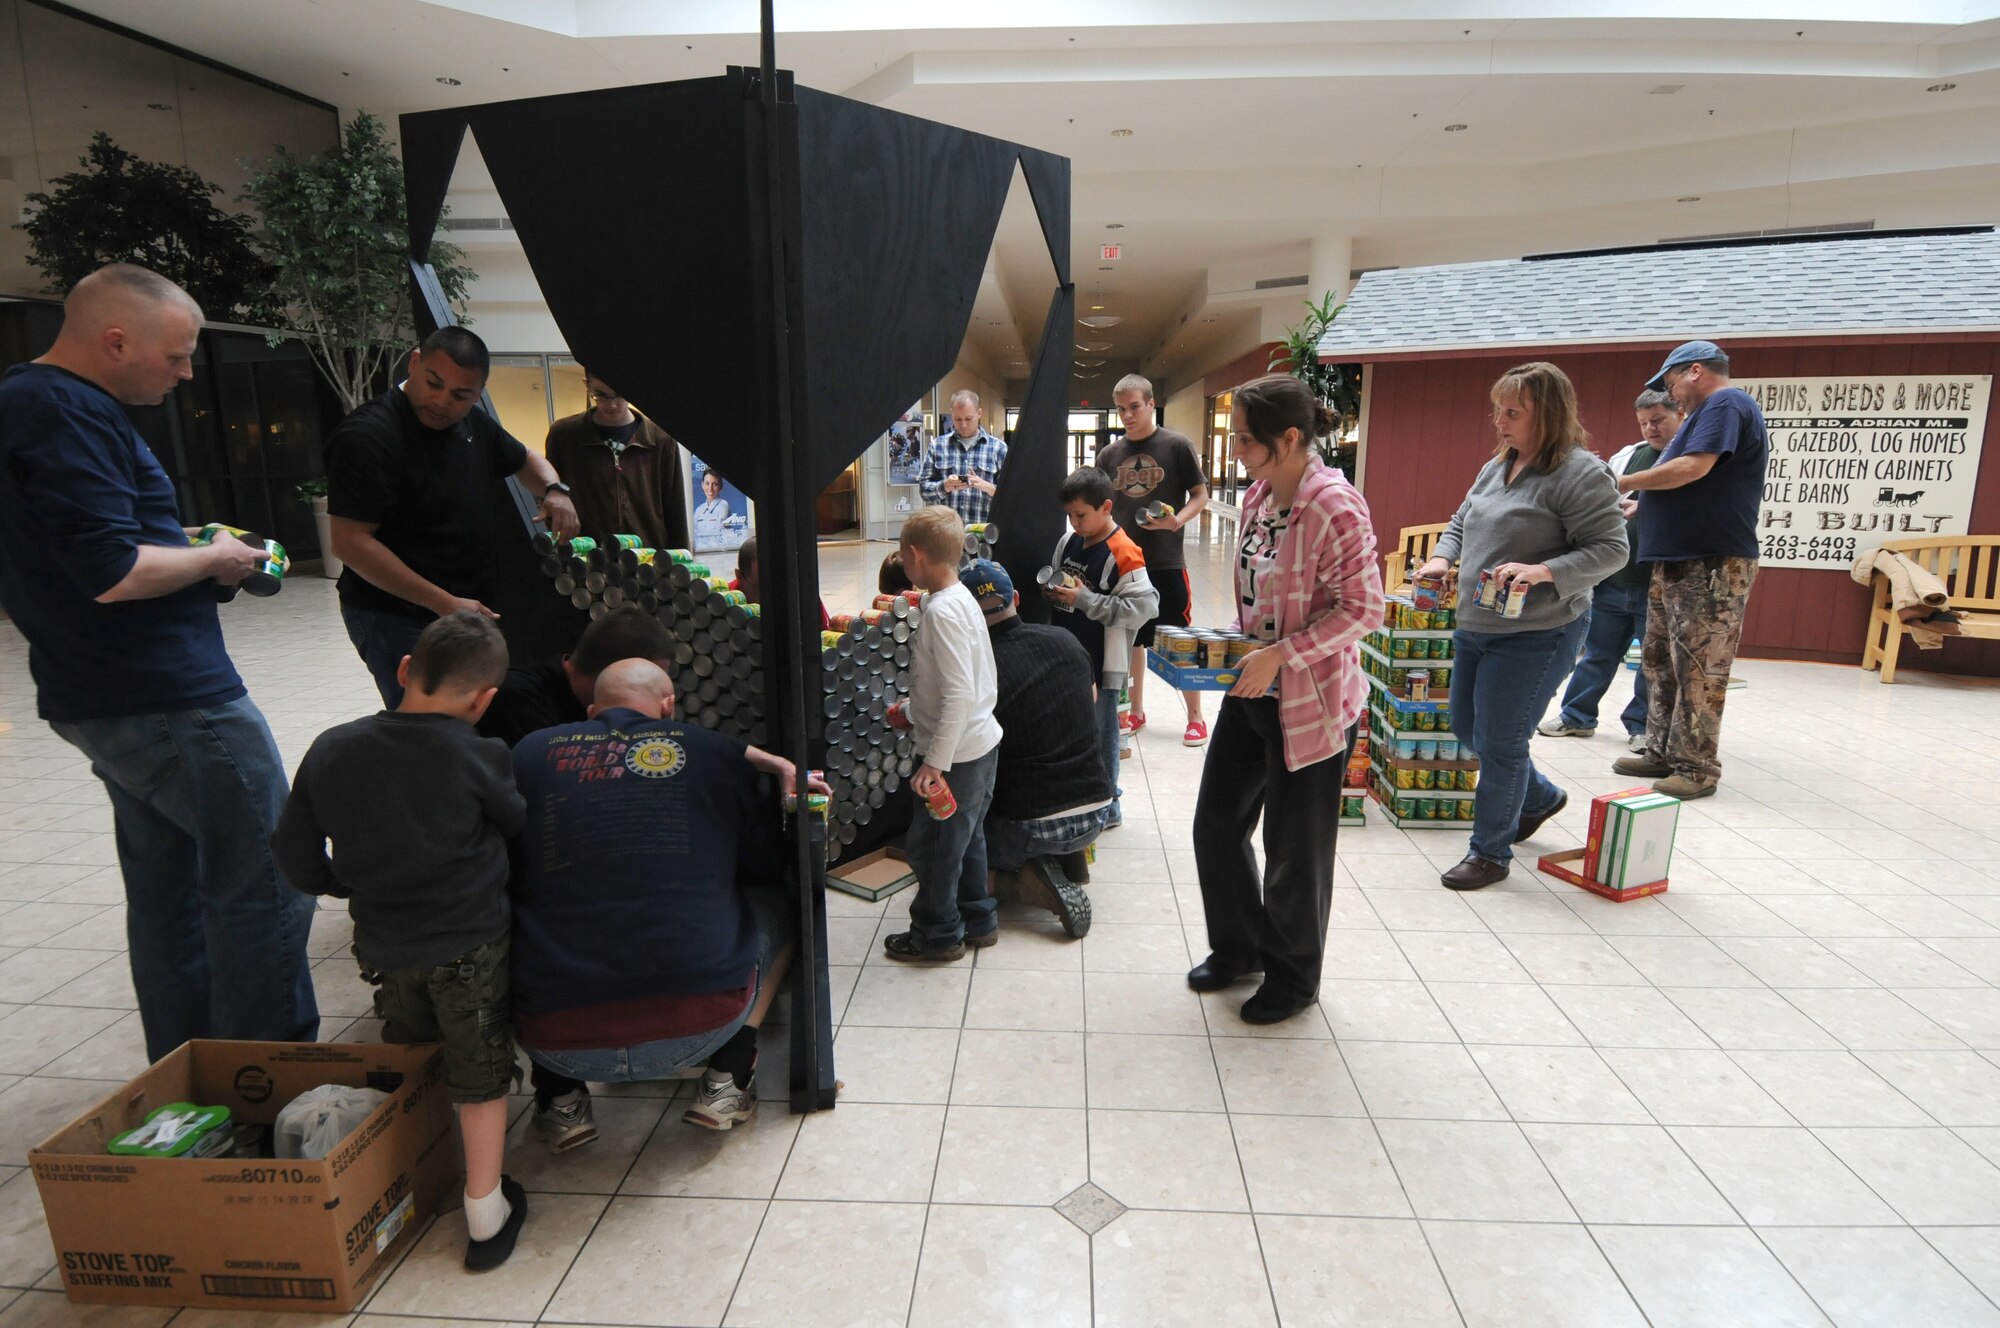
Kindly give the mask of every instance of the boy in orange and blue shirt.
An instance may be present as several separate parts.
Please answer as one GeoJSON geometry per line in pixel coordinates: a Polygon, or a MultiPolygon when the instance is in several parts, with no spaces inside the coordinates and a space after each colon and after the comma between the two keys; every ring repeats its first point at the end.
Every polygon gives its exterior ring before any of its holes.
{"type": "Polygon", "coordinates": [[[1096,710],[1101,748],[1114,789],[1109,827],[1120,825],[1118,701],[1127,682],[1132,634],[1159,613],[1159,593],[1151,583],[1140,547],[1112,518],[1113,487],[1109,476],[1091,466],[1072,472],[1058,491],[1072,530],[1057,544],[1050,566],[1067,577],[1046,588],[1045,595],[1058,611],[1052,621],[1075,635],[1091,657],[1098,685],[1096,710]]]}

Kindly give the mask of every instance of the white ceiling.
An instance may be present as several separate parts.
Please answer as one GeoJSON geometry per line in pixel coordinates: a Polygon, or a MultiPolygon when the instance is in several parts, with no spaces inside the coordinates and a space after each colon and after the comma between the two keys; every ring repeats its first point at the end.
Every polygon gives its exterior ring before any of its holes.
{"type": "MultiPolygon", "coordinates": [[[[2000,3],[1908,0],[1884,23],[1880,3],[1687,0],[1672,4],[1411,0],[967,0],[780,0],[779,58],[803,83],[1064,154],[1074,161],[1073,265],[1081,312],[1098,303],[1124,320],[1108,333],[1101,379],[1076,384],[1088,396],[1136,365],[1174,389],[1275,333],[1307,291],[1251,292],[1254,280],[1307,274],[1314,238],[1347,237],[1354,267],[1457,261],[1711,233],[1870,220],[1883,227],[2000,220],[2000,3]],[[1097,246],[1111,240],[1126,246],[1113,271],[1100,271],[1097,246]]],[[[453,104],[697,76],[756,60],[755,3],[626,0],[70,0],[80,8],[334,103],[386,116],[453,104]]],[[[1038,333],[1051,285],[1046,254],[1024,195],[1011,201],[975,320],[973,342],[1003,377],[1038,333]]],[[[474,247],[493,274],[475,293],[497,303],[522,294],[499,237],[474,247]]],[[[498,213],[474,172],[462,172],[452,204],[460,217],[498,213]]]]}

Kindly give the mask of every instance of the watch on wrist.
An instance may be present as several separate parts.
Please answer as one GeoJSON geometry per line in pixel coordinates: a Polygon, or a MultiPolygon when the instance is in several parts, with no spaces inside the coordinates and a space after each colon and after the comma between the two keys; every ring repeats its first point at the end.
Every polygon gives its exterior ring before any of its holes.
{"type": "Polygon", "coordinates": [[[558,494],[568,497],[572,492],[571,486],[559,480],[546,485],[544,493],[545,500],[550,494],[558,494]]]}

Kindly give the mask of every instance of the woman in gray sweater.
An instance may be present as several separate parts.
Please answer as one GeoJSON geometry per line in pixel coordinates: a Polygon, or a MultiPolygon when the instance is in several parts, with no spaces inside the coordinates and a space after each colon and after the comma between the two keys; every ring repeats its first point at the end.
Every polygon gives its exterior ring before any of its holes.
{"type": "Polygon", "coordinates": [[[1458,890],[1478,889],[1507,878],[1515,844],[1524,841],[1567,804],[1567,795],[1536,770],[1528,754],[1531,734],[1575,660],[1595,585],[1624,564],[1628,546],[1615,481],[1604,463],[1588,451],[1571,381],[1554,365],[1537,361],[1508,370],[1491,391],[1497,445],[1418,576],[1440,576],[1463,567],[1450,696],[1453,732],[1481,763],[1470,849],[1463,861],[1442,874],[1442,884],[1458,890]],[[1503,609],[1509,588],[1526,586],[1526,601],[1518,618],[1477,606],[1478,573],[1492,571],[1503,609]]]}

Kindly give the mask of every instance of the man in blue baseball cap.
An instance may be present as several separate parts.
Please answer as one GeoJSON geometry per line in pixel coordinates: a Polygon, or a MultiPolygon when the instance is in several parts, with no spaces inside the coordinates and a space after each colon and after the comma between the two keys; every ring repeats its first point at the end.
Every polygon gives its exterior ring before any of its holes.
{"type": "Polygon", "coordinates": [[[995,662],[997,690],[995,714],[1003,730],[993,796],[985,826],[989,866],[995,874],[994,897],[1038,904],[1053,911],[1070,937],[1082,937],[1090,928],[1092,907],[1081,885],[1089,880],[1085,851],[1107,827],[1113,790],[1097,735],[1093,662],[1075,635],[1060,628],[1027,623],[1018,617],[1016,592],[1007,571],[995,562],[977,559],[962,569],[959,578],[986,616],[995,662]]]}
{"type": "Polygon", "coordinates": [[[1714,342],[1696,339],[1676,347],[1646,387],[1667,393],[1685,414],[1685,422],[1652,468],[1619,477],[1620,492],[1638,494],[1638,558],[1653,565],[1641,655],[1649,703],[1646,750],[1613,763],[1617,773],[1654,778],[1656,790],[1684,800],[1713,795],[1720,779],[1719,732],[1729,674],[1737,649],[1759,551],[1757,524],[1769,455],[1767,430],[1761,409],[1749,394],[1729,384],[1729,356],[1714,342]]]}

